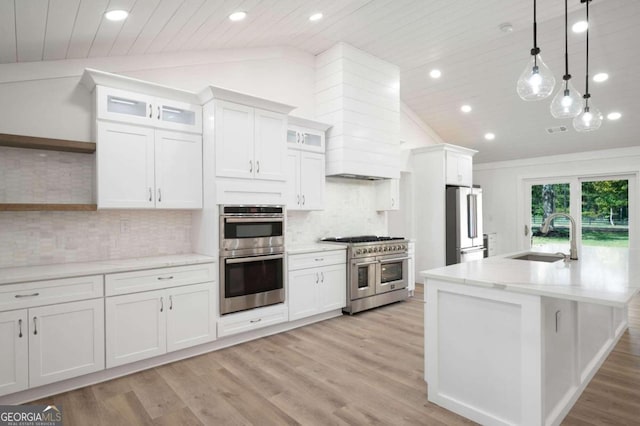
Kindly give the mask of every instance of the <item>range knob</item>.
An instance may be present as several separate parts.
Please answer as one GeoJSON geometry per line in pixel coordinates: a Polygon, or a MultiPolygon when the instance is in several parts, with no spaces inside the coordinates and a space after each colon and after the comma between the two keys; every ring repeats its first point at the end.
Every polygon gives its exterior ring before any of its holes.
{"type": "Polygon", "coordinates": [[[357,254],[361,254],[362,252],[362,250],[360,249],[356,249],[355,252],[357,254]]]}
{"type": "Polygon", "coordinates": [[[382,249],[383,252],[386,252],[388,249],[387,245],[386,247],[385,245],[382,249]]]}
{"type": "Polygon", "coordinates": [[[369,253],[373,252],[372,251],[372,248],[368,248],[367,251],[369,253]]]}

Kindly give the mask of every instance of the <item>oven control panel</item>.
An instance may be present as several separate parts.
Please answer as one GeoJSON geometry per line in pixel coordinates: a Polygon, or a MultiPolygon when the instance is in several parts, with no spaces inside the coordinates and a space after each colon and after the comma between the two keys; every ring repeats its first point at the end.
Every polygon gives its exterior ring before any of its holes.
{"type": "Polygon", "coordinates": [[[356,244],[353,246],[352,253],[352,257],[363,257],[385,255],[402,254],[408,252],[408,243],[395,241],[393,243],[363,244],[362,245],[356,244]]]}

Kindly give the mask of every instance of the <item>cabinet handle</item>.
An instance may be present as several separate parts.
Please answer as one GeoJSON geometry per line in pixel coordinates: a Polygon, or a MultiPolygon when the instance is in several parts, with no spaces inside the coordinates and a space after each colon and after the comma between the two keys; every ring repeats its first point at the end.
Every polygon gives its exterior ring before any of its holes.
{"type": "Polygon", "coordinates": [[[161,116],[161,109],[159,105],[157,108],[158,112],[157,119],[160,120],[161,116]]]}
{"type": "Polygon", "coordinates": [[[19,327],[19,336],[17,337],[21,338],[23,337],[22,328],[22,319],[19,319],[18,323],[19,327]]]}
{"type": "Polygon", "coordinates": [[[149,118],[152,118],[152,106],[153,105],[149,104],[149,118]]]}
{"type": "Polygon", "coordinates": [[[296,143],[300,143],[300,133],[298,132],[296,132],[296,143]]]}
{"type": "Polygon", "coordinates": [[[39,294],[37,291],[36,293],[26,295],[22,295],[20,294],[13,296],[16,298],[35,297],[39,295],[39,294]]]}
{"type": "Polygon", "coordinates": [[[37,317],[34,316],[33,318],[34,328],[34,335],[37,335],[38,334],[37,329],[37,317]]]}
{"type": "Polygon", "coordinates": [[[149,202],[153,201],[152,200],[152,189],[150,186],[149,191],[149,202]]]}
{"type": "Polygon", "coordinates": [[[324,275],[322,271],[321,273],[321,281],[323,284],[324,280],[324,275]]]}
{"type": "Polygon", "coordinates": [[[164,308],[164,301],[162,296],[160,299],[161,305],[160,312],[163,312],[164,308]]]}
{"type": "Polygon", "coordinates": [[[173,306],[173,302],[171,294],[169,297],[170,304],[169,309],[172,310],[173,306]]]}
{"type": "Polygon", "coordinates": [[[391,206],[394,207],[395,203],[395,202],[394,198],[391,199],[392,203],[391,201],[391,206]]]}
{"type": "Polygon", "coordinates": [[[305,195],[302,195],[302,204],[304,207],[305,203],[305,195]]]}
{"type": "Polygon", "coordinates": [[[161,190],[162,189],[158,188],[158,202],[161,202],[161,190]]]}
{"type": "Polygon", "coordinates": [[[555,332],[558,333],[559,328],[559,324],[561,315],[561,311],[559,309],[555,314],[555,332]]]}
{"type": "Polygon", "coordinates": [[[316,285],[319,281],[319,275],[320,274],[316,273],[316,285]]]}
{"type": "Polygon", "coordinates": [[[297,204],[300,205],[300,196],[298,193],[297,198],[297,204]]]}
{"type": "Polygon", "coordinates": [[[170,280],[174,279],[174,276],[170,276],[166,277],[157,277],[157,280],[170,280]]]}
{"type": "Polygon", "coordinates": [[[259,173],[260,171],[260,162],[258,161],[256,161],[256,172],[259,173]]]}
{"type": "Polygon", "coordinates": [[[302,133],[301,136],[301,143],[304,144],[306,143],[306,138],[307,134],[306,133],[302,133]]]}
{"type": "Polygon", "coordinates": [[[318,261],[322,261],[325,259],[323,258],[316,258],[313,260],[318,261]]]}
{"type": "Polygon", "coordinates": [[[250,320],[250,323],[257,323],[261,321],[261,318],[254,320],[250,320]]]}
{"type": "Polygon", "coordinates": [[[250,165],[250,170],[248,171],[253,172],[253,164],[252,160],[249,161],[250,165]]]}

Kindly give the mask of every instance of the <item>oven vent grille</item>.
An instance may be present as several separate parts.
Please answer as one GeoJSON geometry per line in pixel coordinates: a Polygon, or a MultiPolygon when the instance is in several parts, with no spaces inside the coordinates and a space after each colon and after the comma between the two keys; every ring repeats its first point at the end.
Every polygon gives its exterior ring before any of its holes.
{"type": "Polygon", "coordinates": [[[551,134],[567,132],[568,131],[568,127],[566,126],[559,126],[555,127],[551,127],[544,129],[548,132],[547,133],[551,134]]]}

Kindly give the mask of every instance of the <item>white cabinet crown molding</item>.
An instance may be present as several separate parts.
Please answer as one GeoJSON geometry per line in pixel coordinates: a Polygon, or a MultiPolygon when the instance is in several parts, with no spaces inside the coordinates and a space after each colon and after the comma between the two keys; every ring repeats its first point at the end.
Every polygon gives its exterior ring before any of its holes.
{"type": "Polygon", "coordinates": [[[200,104],[203,105],[214,99],[222,100],[244,105],[263,109],[284,114],[288,114],[297,107],[295,106],[281,103],[224,88],[213,86],[209,86],[198,94],[200,104]]]}
{"type": "Polygon", "coordinates": [[[417,154],[430,152],[437,151],[449,151],[472,156],[474,155],[479,151],[468,148],[451,144],[446,143],[442,144],[436,144],[428,146],[411,149],[411,154],[417,154]]]}
{"type": "Polygon", "coordinates": [[[198,95],[195,93],[147,81],[121,75],[89,68],[86,67],[80,81],[90,92],[94,91],[96,85],[137,92],[159,97],[185,102],[191,104],[201,105],[198,95]]]}
{"type": "Polygon", "coordinates": [[[325,123],[307,119],[305,118],[289,115],[288,120],[288,124],[303,127],[309,128],[321,131],[327,131],[333,125],[325,123]]]}

